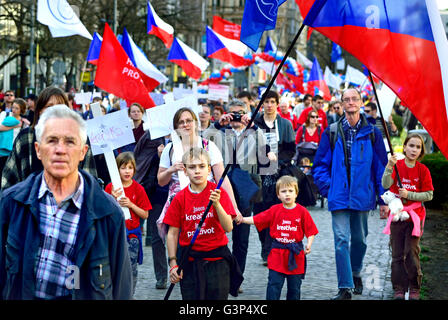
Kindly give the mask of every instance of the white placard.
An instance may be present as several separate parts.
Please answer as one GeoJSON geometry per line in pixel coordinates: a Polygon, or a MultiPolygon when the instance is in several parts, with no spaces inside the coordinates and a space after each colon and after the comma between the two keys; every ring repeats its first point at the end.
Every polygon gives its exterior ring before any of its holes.
{"type": "Polygon", "coordinates": [[[229,100],[229,86],[216,84],[210,84],[209,87],[208,96],[209,100],[219,101],[221,98],[223,102],[228,102],[229,100]]]}
{"type": "Polygon", "coordinates": [[[132,131],[132,127],[126,110],[120,110],[115,112],[107,114],[101,117],[97,117],[87,120],[88,133],[93,155],[101,154],[135,142],[135,139],[132,131]]]}
{"type": "Polygon", "coordinates": [[[193,94],[193,90],[191,89],[189,89],[176,87],[174,88],[173,89],[174,99],[177,100],[181,99],[185,97],[193,94]]]}
{"type": "MultiPolygon", "coordinates": [[[[151,139],[155,139],[161,137],[167,136],[174,130],[173,125],[173,119],[175,114],[179,109],[183,107],[187,107],[193,110],[199,120],[199,113],[202,112],[202,107],[198,105],[198,101],[196,95],[190,95],[179,100],[168,102],[162,105],[147,109],[146,112],[148,119],[150,133],[151,139]]],[[[165,100],[170,97],[166,95],[165,100]]]]}
{"type": "Polygon", "coordinates": [[[90,92],[83,92],[79,93],[76,93],[74,99],[75,97],[75,102],[80,105],[85,104],[89,104],[91,101],[92,97],[92,93],[90,92]]]}
{"type": "MultiPolygon", "coordinates": [[[[114,189],[120,188],[122,192],[123,197],[124,195],[124,189],[121,180],[118,168],[116,163],[114,154],[112,150],[106,150],[104,153],[106,163],[111,180],[114,189]]],[[[99,102],[91,104],[91,108],[94,118],[87,121],[89,126],[89,121],[96,119],[101,119],[107,116],[102,114],[99,102]]],[[[125,220],[131,219],[129,208],[125,207],[121,207],[124,215],[125,220]]],[[[115,112],[111,114],[118,113],[119,115],[119,112],[115,112]]],[[[91,121],[90,125],[92,125],[91,121]]],[[[93,147],[92,150],[93,153],[93,147]]],[[[90,140],[90,135],[89,138],[90,140]]]]}

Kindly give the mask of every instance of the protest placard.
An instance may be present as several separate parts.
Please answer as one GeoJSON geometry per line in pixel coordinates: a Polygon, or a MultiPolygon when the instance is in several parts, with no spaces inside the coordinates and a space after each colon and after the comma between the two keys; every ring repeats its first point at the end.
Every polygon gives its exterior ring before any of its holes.
{"type": "MultiPolygon", "coordinates": [[[[91,108],[94,118],[87,120],[88,135],[92,148],[92,153],[95,155],[93,147],[95,144],[96,151],[102,151],[96,154],[104,153],[106,163],[114,190],[118,188],[122,190],[122,194],[124,197],[124,190],[113,151],[115,145],[120,145],[115,148],[117,148],[135,141],[131,128],[132,142],[129,137],[125,137],[130,126],[129,121],[123,121],[123,119],[128,119],[126,112],[126,118],[123,118],[123,113],[119,111],[106,115],[102,115],[100,103],[92,103],[91,108]],[[121,117],[121,127],[117,121],[116,122],[115,114],[121,117]],[[92,144],[92,138],[96,142],[92,144]],[[111,118],[112,114],[115,116],[111,118]]],[[[131,218],[129,208],[125,207],[121,207],[126,221],[131,218]]]]}
{"type": "Polygon", "coordinates": [[[208,95],[208,100],[219,101],[221,98],[223,102],[228,102],[229,100],[229,86],[216,84],[210,84],[209,86],[208,95]]]}

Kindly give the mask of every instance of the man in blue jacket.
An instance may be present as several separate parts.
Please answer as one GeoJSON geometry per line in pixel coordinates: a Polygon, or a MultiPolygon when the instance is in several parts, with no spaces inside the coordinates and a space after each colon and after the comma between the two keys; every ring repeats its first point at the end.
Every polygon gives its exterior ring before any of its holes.
{"type": "Polygon", "coordinates": [[[88,149],[86,124],[78,114],[64,105],[58,105],[47,109],[42,115],[36,127],[36,153],[44,168],[43,172],[32,174],[25,180],[3,191],[0,205],[0,299],[32,299],[55,300],[90,299],[130,299],[132,295],[132,274],[126,239],[124,217],[115,200],[101,189],[95,178],[84,171],[78,169],[79,162],[83,160],[88,149]]]}
{"type": "Polygon", "coordinates": [[[381,179],[387,160],[385,147],[380,131],[369,123],[360,112],[362,101],[360,93],[355,89],[347,89],[342,96],[342,101],[345,112],[345,116],[325,130],[316,153],[313,169],[313,177],[322,195],[328,198],[328,208],[332,215],[332,225],[334,236],[336,264],[339,290],[334,300],[351,299],[351,288],[354,294],[362,294],[362,285],[361,272],[367,247],[366,239],[368,232],[368,214],[370,210],[376,209],[377,201],[380,205],[380,217],[384,216],[388,208],[379,196],[384,193],[381,183],[381,179]]]}

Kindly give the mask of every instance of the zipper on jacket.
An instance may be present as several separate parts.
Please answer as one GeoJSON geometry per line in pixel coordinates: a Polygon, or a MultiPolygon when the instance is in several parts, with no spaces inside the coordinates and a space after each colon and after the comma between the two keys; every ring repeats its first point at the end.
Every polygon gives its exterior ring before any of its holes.
{"type": "Polygon", "coordinates": [[[99,276],[102,277],[102,264],[100,264],[99,267],[99,276]]]}
{"type": "Polygon", "coordinates": [[[361,146],[360,159],[362,162],[363,158],[364,144],[361,142],[361,146]]]}

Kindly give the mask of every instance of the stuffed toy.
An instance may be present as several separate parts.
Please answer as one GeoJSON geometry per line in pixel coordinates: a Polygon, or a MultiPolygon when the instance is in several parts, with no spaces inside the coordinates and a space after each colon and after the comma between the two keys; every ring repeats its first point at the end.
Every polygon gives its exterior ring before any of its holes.
{"type": "Polygon", "coordinates": [[[386,191],[381,197],[385,203],[389,206],[390,212],[390,214],[394,217],[391,219],[395,222],[399,220],[403,221],[408,219],[409,218],[409,214],[405,211],[403,211],[403,205],[401,199],[397,197],[394,193],[390,191],[386,191]]]}

